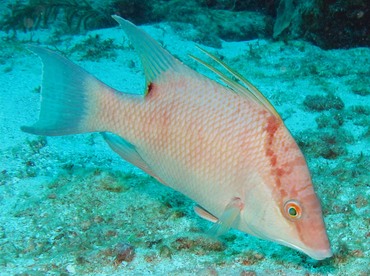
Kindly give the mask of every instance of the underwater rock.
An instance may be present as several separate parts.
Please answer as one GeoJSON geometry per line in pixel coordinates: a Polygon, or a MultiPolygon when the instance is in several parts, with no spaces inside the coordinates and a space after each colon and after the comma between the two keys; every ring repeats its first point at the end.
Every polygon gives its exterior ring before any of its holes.
{"type": "Polygon", "coordinates": [[[171,249],[167,246],[165,245],[161,247],[159,251],[161,257],[164,258],[170,258],[170,259],[172,258],[172,254],[171,249]]]}
{"type": "Polygon", "coordinates": [[[343,125],[344,121],[343,115],[342,113],[335,110],[334,110],[327,114],[322,114],[318,117],[315,120],[317,124],[319,129],[326,128],[332,128],[337,129],[341,126],[343,125]]]}
{"type": "Polygon", "coordinates": [[[117,54],[115,51],[120,47],[115,44],[113,39],[106,39],[104,40],[97,34],[94,35],[89,35],[86,39],[81,42],[76,44],[70,49],[69,54],[76,53],[78,54],[80,60],[85,60],[98,61],[103,58],[116,60],[117,54]]]}
{"type": "Polygon", "coordinates": [[[151,17],[157,21],[160,20],[168,21],[178,34],[186,38],[208,46],[219,48],[221,47],[221,39],[228,41],[240,41],[260,38],[261,37],[268,37],[272,32],[272,17],[250,10],[246,11],[240,10],[238,11],[226,9],[213,9],[206,7],[202,7],[195,1],[187,1],[180,5],[175,1],[168,1],[167,3],[153,4],[153,8],[151,17]],[[206,25],[207,31],[203,31],[206,25]]]}
{"type": "Polygon", "coordinates": [[[16,30],[31,31],[40,28],[48,28],[52,25],[59,24],[62,22],[63,27],[67,30],[74,32],[77,32],[82,30],[93,29],[112,24],[112,20],[108,14],[95,7],[88,1],[71,0],[57,1],[33,0],[29,0],[28,2],[22,1],[15,1],[15,3],[6,5],[2,3],[4,10],[0,19],[0,29],[1,29],[7,32],[12,30],[15,34],[16,30]]]}
{"type": "Polygon", "coordinates": [[[298,145],[303,149],[306,154],[311,155],[315,158],[320,157],[327,159],[335,159],[342,155],[345,155],[347,152],[346,144],[353,143],[354,139],[352,135],[346,131],[341,129],[328,129],[330,130],[318,132],[310,130],[305,131],[300,134],[298,138],[298,145]]]}
{"type": "Polygon", "coordinates": [[[219,274],[216,269],[212,268],[213,267],[210,267],[202,269],[196,273],[198,274],[196,275],[203,276],[215,276],[219,275],[219,274]]]}
{"type": "Polygon", "coordinates": [[[370,46],[370,10],[368,0],[362,0],[352,1],[348,0],[334,1],[300,0],[257,1],[213,0],[164,1],[118,0],[85,1],[67,0],[61,6],[58,1],[30,0],[20,2],[15,5],[10,4],[6,6],[0,16],[0,29],[7,31],[12,30],[15,34],[17,30],[30,31],[40,28],[55,28],[62,32],[79,32],[91,29],[105,28],[114,26],[114,22],[111,18],[112,14],[119,15],[137,24],[144,24],[165,21],[173,23],[178,22],[191,25],[190,29],[186,27],[188,33],[197,32],[199,37],[195,41],[210,46],[221,47],[221,39],[229,41],[238,41],[266,37],[285,40],[302,39],[309,41],[325,49],[370,46]],[[206,25],[207,31],[203,32],[206,25]]]}
{"type": "Polygon", "coordinates": [[[257,275],[255,271],[249,270],[243,270],[240,274],[240,276],[255,276],[257,275]]]}
{"type": "Polygon", "coordinates": [[[142,24],[148,22],[153,3],[153,1],[131,0],[113,0],[115,1],[110,0],[110,2],[102,1],[97,1],[97,5],[98,5],[103,9],[109,7],[113,10],[112,14],[116,14],[120,16],[137,24],[142,24]]]}
{"type": "Polygon", "coordinates": [[[342,100],[337,96],[336,96],[331,93],[329,93],[329,94],[325,96],[319,95],[307,95],[303,103],[309,110],[316,111],[322,111],[326,110],[335,109],[340,110],[344,108],[344,104],[342,100]]]}
{"type": "Polygon", "coordinates": [[[358,82],[352,86],[352,92],[355,94],[362,96],[369,96],[370,94],[370,88],[368,83],[362,82],[358,82]]]}
{"type": "Polygon", "coordinates": [[[179,251],[184,250],[188,250],[198,255],[203,255],[210,251],[217,251],[215,252],[223,251],[226,249],[225,245],[221,242],[217,240],[208,239],[200,237],[198,238],[193,239],[186,237],[180,237],[171,243],[171,247],[179,251]]]}
{"type": "Polygon", "coordinates": [[[276,38],[290,25],[295,9],[293,2],[293,0],[284,0],[286,1],[281,0],[278,6],[277,13],[277,17],[274,25],[273,32],[273,37],[276,38]]]}
{"type": "Polygon", "coordinates": [[[214,22],[217,26],[217,33],[220,38],[226,41],[239,41],[250,40],[266,36],[271,33],[272,25],[272,19],[270,19],[264,15],[255,12],[247,11],[236,12],[226,11],[212,11],[212,17],[216,20],[214,22]]]}
{"type": "MultiPolygon", "coordinates": [[[[257,263],[262,261],[265,257],[261,254],[256,252],[250,251],[248,251],[244,253],[242,258],[240,259],[240,263],[247,266],[253,265],[257,264],[257,263]]],[[[254,274],[245,274],[248,275],[256,275],[254,274]]],[[[252,271],[248,271],[248,273],[250,272],[254,272],[252,271]]]]}
{"type": "Polygon", "coordinates": [[[316,1],[315,7],[311,10],[302,15],[302,26],[306,26],[307,33],[304,37],[308,40],[311,41],[323,49],[344,48],[359,47],[370,46],[370,8],[368,0],[360,0],[356,1],[344,0],[339,1],[316,1]]]}
{"type": "Polygon", "coordinates": [[[114,264],[117,266],[123,262],[127,262],[128,263],[132,261],[134,259],[135,255],[135,248],[131,245],[127,243],[120,243],[118,244],[117,244],[114,251],[116,256],[115,261],[114,259],[114,264]]]}

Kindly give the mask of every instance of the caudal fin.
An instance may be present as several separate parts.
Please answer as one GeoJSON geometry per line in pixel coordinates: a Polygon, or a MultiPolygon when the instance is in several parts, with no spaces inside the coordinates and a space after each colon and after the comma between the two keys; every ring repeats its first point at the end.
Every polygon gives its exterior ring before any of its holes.
{"type": "Polygon", "coordinates": [[[96,103],[96,99],[99,95],[98,91],[108,87],[80,67],[63,57],[49,50],[35,46],[29,46],[29,49],[40,57],[43,63],[43,74],[41,94],[41,108],[38,122],[31,126],[22,126],[21,130],[32,134],[53,136],[82,133],[86,132],[97,131],[96,126],[90,118],[95,115],[92,106],[96,103]]]}

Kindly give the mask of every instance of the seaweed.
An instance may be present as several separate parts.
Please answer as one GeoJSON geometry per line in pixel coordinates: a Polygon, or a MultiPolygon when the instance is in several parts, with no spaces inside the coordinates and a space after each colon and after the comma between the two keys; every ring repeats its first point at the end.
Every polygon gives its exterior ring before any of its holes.
{"type": "Polygon", "coordinates": [[[135,255],[135,247],[127,243],[120,243],[118,244],[117,244],[114,250],[114,252],[116,256],[114,261],[114,265],[117,266],[123,262],[129,263],[130,262],[134,259],[135,255]]]}
{"type": "Polygon", "coordinates": [[[348,152],[346,145],[354,143],[354,137],[348,132],[340,128],[338,129],[329,129],[319,132],[312,130],[307,130],[302,132],[298,135],[297,140],[299,147],[304,151],[307,156],[314,158],[322,157],[329,160],[333,160],[338,158],[347,154],[348,152]]]}
{"type": "Polygon", "coordinates": [[[74,31],[78,31],[81,29],[89,29],[109,22],[110,18],[102,12],[95,9],[85,0],[29,0],[27,4],[21,3],[19,0],[14,4],[7,5],[10,13],[4,15],[0,22],[0,28],[8,33],[11,29],[15,32],[18,30],[22,30],[25,32],[37,29],[41,27],[47,28],[49,23],[55,21],[58,16],[62,15],[65,17],[65,21],[70,30],[74,31]]]}
{"type": "Polygon", "coordinates": [[[108,58],[115,59],[118,54],[114,51],[120,47],[115,44],[113,39],[107,39],[103,40],[98,34],[94,35],[90,35],[84,40],[80,43],[78,43],[71,49],[69,54],[73,53],[77,53],[80,55],[80,59],[83,60],[99,61],[102,58],[108,58]]]}
{"type": "Polygon", "coordinates": [[[273,38],[275,38],[276,39],[279,35],[283,33],[283,31],[287,29],[291,23],[292,18],[295,10],[295,8],[293,0],[281,0],[279,4],[277,10],[277,17],[274,25],[273,32],[273,38]]]}
{"type": "Polygon", "coordinates": [[[331,93],[329,93],[329,94],[325,96],[319,95],[307,95],[303,103],[310,111],[323,111],[333,109],[340,110],[344,108],[344,102],[337,96],[331,93]]]}

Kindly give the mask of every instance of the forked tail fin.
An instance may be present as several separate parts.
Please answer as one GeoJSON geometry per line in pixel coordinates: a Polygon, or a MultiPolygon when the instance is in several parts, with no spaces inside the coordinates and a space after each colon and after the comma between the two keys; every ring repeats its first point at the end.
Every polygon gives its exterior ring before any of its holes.
{"type": "Polygon", "coordinates": [[[95,107],[100,93],[110,88],[98,80],[83,69],[65,58],[49,50],[35,46],[29,46],[29,49],[40,57],[43,63],[43,76],[41,94],[41,108],[38,122],[31,126],[22,126],[21,130],[32,134],[41,135],[53,136],[82,133],[102,130],[97,127],[97,117],[94,118],[95,107]]]}

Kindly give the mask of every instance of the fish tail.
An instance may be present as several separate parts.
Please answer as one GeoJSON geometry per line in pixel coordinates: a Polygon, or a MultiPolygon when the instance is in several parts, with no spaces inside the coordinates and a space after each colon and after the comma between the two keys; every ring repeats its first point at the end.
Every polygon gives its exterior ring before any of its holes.
{"type": "Polygon", "coordinates": [[[43,63],[43,76],[41,94],[41,105],[39,119],[33,126],[22,126],[21,130],[28,133],[39,135],[56,136],[89,132],[95,131],[99,131],[96,117],[92,120],[93,114],[99,93],[110,88],[95,78],[83,69],[65,58],[49,50],[35,46],[28,46],[29,50],[33,52],[39,56],[43,63]]]}

